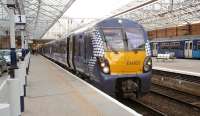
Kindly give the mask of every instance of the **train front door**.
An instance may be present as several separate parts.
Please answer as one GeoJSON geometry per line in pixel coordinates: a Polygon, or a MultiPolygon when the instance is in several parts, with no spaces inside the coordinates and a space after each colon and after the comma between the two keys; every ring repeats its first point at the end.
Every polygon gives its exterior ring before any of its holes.
{"type": "Polygon", "coordinates": [[[192,58],[192,54],[193,42],[191,41],[185,41],[185,47],[184,52],[185,58],[192,58]]]}
{"type": "Polygon", "coordinates": [[[157,56],[158,52],[157,51],[158,44],[157,43],[153,43],[153,56],[157,56]]]}

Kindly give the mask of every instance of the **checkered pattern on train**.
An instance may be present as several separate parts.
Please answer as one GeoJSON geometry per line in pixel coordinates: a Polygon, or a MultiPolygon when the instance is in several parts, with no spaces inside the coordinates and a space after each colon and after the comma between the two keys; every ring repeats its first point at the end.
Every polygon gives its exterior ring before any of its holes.
{"type": "Polygon", "coordinates": [[[97,61],[97,57],[103,57],[104,55],[104,49],[103,40],[99,31],[98,30],[94,30],[92,34],[93,34],[92,42],[93,48],[93,56],[90,58],[89,63],[89,71],[92,73],[93,70],[96,62],[97,61]]]}
{"type": "Polygon", "coordinates": [[[150,43],[148,39],[147,42],[145,44],[146,56],[151,56],[151,54],[150,43]]]}

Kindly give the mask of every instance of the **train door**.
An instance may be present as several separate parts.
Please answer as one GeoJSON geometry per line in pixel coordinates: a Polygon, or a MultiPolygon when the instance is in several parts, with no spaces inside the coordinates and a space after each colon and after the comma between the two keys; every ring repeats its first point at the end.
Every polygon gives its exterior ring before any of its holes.
{"type": "Polygon", "coordinates": [[[70,60],[69,53],[69,45],[70,37],[67,37],[67,60],[68,68],[72,67],[71,66],[69,60],[70,60]]]}
{"type": "Polygon", "coordinates": [[[153,56],[157,56],[158,52],[157,50],[158,50],[157,46],[158,48],[158,43],[153,43],[153,56]]]}
{"type": "Polygon", "coordinates": [[[192,54],[193,42],[191,41],[185,41],[185,47],[184,52],[185,58],[192,58],[192,54]]]}
{"type": "Polygon", "coordinates": [[[74,36],[71,36],[69,42],[69,60],[70,68],[75,70],[74,61],[74,36]]]}
{"type": "Polygon", "coordinates": [[[68,54],[67,51],[68,53],[67,48],[68,44],[67,43],[67,39],[65,38],[63,42],[64,44],[64,62],[67,67],[69,67],[68,63],[67,54],[68,54]]]}

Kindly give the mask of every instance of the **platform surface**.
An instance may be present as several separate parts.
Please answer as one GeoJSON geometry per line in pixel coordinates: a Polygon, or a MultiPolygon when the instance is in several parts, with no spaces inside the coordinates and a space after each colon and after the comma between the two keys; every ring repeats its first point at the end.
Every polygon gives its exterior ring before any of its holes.
{"type": "Polygon", "coordinates": [[[54,64],[45,58],[41,56],[32,56],[31,61],[30,72],[28,77],[27,96],[25,99],[25,112],[21,116],[129,116],[138,115],[134,110],[130,111],[123,107],[108,99],[104,96],[93,89],[78,79],[73,77],[72,75],[58,67],[54,64]]]}
{"type": "Polygon", "coordinates": [[[200,76],[200,67],[199,69],[200,64],[200,60],[186,59],[176,59],[172,60],[172,59],[164,61],[161,59],[156,59],[155,57],[151,58],[153,59],[153,69],[162,69],[160,70],[165,69],[170,70],[174,72],[178,72],[187,74],[188,73],[190,75],[194,74],[196,76],[200,76]]]}

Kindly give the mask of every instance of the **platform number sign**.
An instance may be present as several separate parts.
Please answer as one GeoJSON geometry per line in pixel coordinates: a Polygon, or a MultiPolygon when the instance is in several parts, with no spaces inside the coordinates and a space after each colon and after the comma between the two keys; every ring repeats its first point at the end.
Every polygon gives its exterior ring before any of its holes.
{"type": "Polygon", "coordinates": [[[26,19],[25,15],[15,15],[15,23],[18,24],[25,24],[26,23],[26,19]]]}

